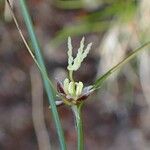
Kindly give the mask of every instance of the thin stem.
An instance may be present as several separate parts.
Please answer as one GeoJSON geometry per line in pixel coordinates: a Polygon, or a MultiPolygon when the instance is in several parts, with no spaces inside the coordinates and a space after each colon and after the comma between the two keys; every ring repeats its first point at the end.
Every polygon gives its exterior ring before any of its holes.
{"type": "Polygon", "coordinates": [[[77,136],[77,146],[78,150],[83,150],[84,148],[84,139],[83,128],[83,124],[81,112],[82,107],[83,103],[79,104],[78,106],[74,105],[76,106],[72,106],[72,109],[74,113],[75,117],[76,124],[77,136]]]}
{"type": "Polygon", "coordinates": [[[79,110],[79,118],[77,128],[77,138],[78,146],[78,150],[83,150],[84,148],[84,141],[83,128],[83,122],[81,116],[82,118],[81,114],[81,110],[79,110]]]}
{"type": "Polygon", "coordinates": [[[119,69],[128,62],[136,56],[137,54],[138,53],[144,48],[149,45],[150,45],[150,41],[148,41],[148,42],[144,44],[138,48],[136,49],[132,52],[125,58],[116,65],[113,67],[103,75],[98,78],[93,85],[93,89],[95,90],[100,88],[103,82],[113,73],[117,70],[119,69]]]}
{"type": "Polygon", "coordinates": [[[69,77],[72,82],[74,82],[73,75],[73,71],[70,71],[69,69],[69,77]]]}
{"type": "MultiPolygon", "coordinates": [[[[34,31],[33,26],[30,15],[29,14],[27,6],[25,1],[24,0],[20,0],[20,7],[21,5],[22,14],[24,18],[28,31],[30,36],[32,45],[35,52],[36,57],[37,61],[44,72],[47,72],[46,69],[44,61],[42,55],[40,47],[34,31]]],[[[53,92],[53,89],[51,85],[45,77],[42,72],[41,73],[43,80],[45,88],[48,98],[49,102],[51,106],[52,113],[56,127],[59,140],[61,147],[62,150],[66,150],[66,146],[63,132],[59,117],[56,106],[55,101],[55,96],[53,92]]]]}

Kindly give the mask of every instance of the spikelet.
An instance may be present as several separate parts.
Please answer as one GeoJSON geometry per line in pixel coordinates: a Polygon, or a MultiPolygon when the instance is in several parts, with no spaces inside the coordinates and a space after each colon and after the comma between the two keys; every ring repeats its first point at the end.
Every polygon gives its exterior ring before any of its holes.
{"type": "Polygon", "coordinates": [[[88,53],[89,53],[90,49],[91,49],[92,43],[89,43],[86,48],[85,50],[84,48],[84,44],[85,38],[83,37],[80,43],[80,48],[79,46],[78,52],[76,56],[77,57],[73,59],[72,52],[72,48],[73,50],[71,42],[71,38],[69,36],[68,41],[68,65],[67,69],[70,71],[75,71],[79,69],[81,65],[81,64],[85,58],[86,58],[88,53]]]}

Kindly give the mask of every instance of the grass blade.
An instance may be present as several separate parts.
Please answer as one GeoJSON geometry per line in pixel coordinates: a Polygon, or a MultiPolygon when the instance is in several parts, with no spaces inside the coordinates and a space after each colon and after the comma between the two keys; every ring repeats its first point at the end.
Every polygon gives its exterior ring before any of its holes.
{"type": "Polygon", "coordinates": [[[31,40],[33,48],[35,51],[36,58],[35,58],[26,41],[20,29],[16,19],[13,13],[12,9],[10,5],[9,0],[7,0],[8,3],[17,28],[18,29],[22,39],[26,46],[30,54],[37,65],[41,73],[43,80],[46,92],[50,103],[53,116],[56,126],[57,132],[58,134],[61,147],[62,150],[66,150],[66,146],[64,137],[63,132],[60,121],[59,117],[55,103],[55,93],[54,93],[52,85],[49,79],[47,74],[46,69],[43,58],[41,52],[38,42],[38,41],[34,32],[34,31],[31,19],[29,15],[28,10],[26,6],[26,3],[22,0],[20,0],[20,5],[22,9],[23,16],[25,20],[29,33],[31,40]],[[37,57],[37,61],[36,59],[37,57]]]}
{"type": "Polygon", "coordinates": [[[104,81],[113,73],[117,70],[119,69],[125,64],[129,61],[136,56],[136,54],[142,50],[142,49],[150,44],[150,41],[144,44],[140,47],[133,51],[128,57],[124,59],[116,65],[103,75],[97,79],[93,85],[93,89],[97,89],[100,88],[104,81]]]}

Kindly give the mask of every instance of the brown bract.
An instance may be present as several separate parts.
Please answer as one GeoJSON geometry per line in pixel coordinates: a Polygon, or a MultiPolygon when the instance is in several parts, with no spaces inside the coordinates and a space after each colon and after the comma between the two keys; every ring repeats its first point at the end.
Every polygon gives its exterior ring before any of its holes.
{"type": "Polygon", "coordinates": [[[56,105],[59,106],[65,104],[70,106],[79,104],[83,101],[87,99],[90,94],[94,91],[92,88],[92,86],[88,86],[84,88],[83,88],[82,92],[78,97],[77,99],[73,99],[75,98],[65,92],[62,82],[61,82],[57,80],[57,87],[58,95],[61,100],[57,101],[56,100],[56,105]]]}

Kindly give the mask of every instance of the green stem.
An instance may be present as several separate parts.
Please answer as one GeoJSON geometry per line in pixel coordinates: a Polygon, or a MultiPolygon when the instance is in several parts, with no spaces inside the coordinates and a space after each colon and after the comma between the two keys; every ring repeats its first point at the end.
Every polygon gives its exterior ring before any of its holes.
{"type": "MultiPolygon", "coordinates": [[[[25,0],[19,0],[22,12],[22,14],[24,18],[26,24],[30,37],[32,45],[33,48],[36,56],[37,61],[39,64],[39,65],[47,75],[47,73],[45,65],[41,51],[38,41],[35,34],[33,26],[30,15],[29,14],[27,6],[25,0]]],[[[51,106],[51,109],[54,120],[56,126],[57,132],[59,139],[60,145],[62,150],[66,150],[66,146],[65,142],[64,135],[61,124],[57,110],[55,103],[55,97],[52,86],[50,85],[48,80],[45,76],[43,72],[41,72],[42,77],[43,79],[44,85],[48,98],[49,102],[51,106]]]]}
{"type": "Polygon", "coordinates": [[[72,82],[74,82],[73,75],[73,71],[69,71],[69,77],[72,82]]]}
{"type": "Polygon", "coordinates": [[[84,148],[84,141],[83,128],[83,122],[81,116],[81,111],[79,111],[79,116],[80,118],[78,122],[77,129],[77,134],[78,138],[77,136],[78,140],[78,150],[83,150],[84,148]]]}
{"type": "Polygon", "coordinates": [[[75,115],[76,122],[77,136],[77,146],[78,150],[84,150],[84,140],[83,127],[83,123],[82,119],[81,110],[83,103],[82,103],[78,106],[72,106],[72,109],[75,115]]]}
{"type": "Polygon", "coordinates": [[[109,70],[103,75],[98,78],[93,85],[93,89],[95,90],[100,88],[104,81],[113,73],[119,69],[124,65],[127,63],[137,55],[137,53],[138,53],[144,48],[149,45],[150,45],[150,41],[148,41],[148,42],[144,44],[130,53],[130,54],[116,65],[109,70]]]}

